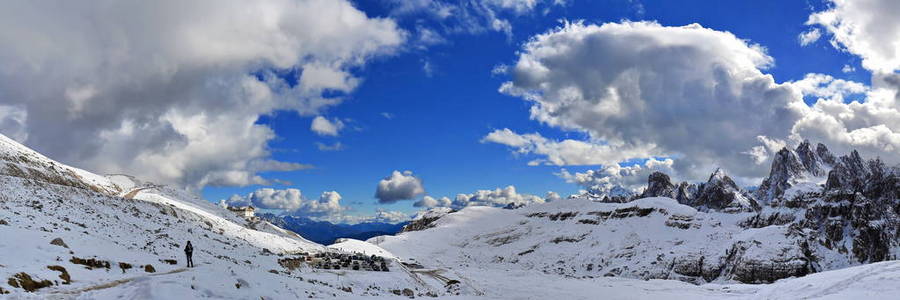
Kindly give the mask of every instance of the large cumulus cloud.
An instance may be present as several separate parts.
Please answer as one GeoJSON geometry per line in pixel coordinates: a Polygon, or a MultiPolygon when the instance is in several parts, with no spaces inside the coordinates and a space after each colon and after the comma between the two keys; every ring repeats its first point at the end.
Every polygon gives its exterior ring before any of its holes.
{"type": "Polygon", "coordinates": [[[268,182],[256,173],[271,170],[295,170],[305,165],[270,160],[267,142],[276,136],[269,127],[256,123],[258,117],[279,110],[292,110],[303,115],[314,115],[342,101],[340,96],[323,97],[323,92],[327,95],[342,95],[354,90],[359,81],[350,71],[374,56],[389,53],[404,41],[404,34],[391,19],[369,18],[345,0],[276,0],[272,1],[92,1],[12,1],[0,3],[0,127],[3,132],[56,159],[96,171],[140,174],[148,179],[191,186],[260,184],[268,182]],[[297,69],[299,76],[296,86],[282,80],[275,73],[297,69]]]}
{"type": "MultiPolygon", "coordinates": [[[[634,182],[614,171],[632,159],[668,158],[672,160],[671,171],[679,180],[705,179],[714,168],[723,167],[745,184],[756,184],[768,171],[767,159],[781,147],[794,145],[805,139],[823,142],[842,152],[855,148],[894,162],[900,161],[898,137],[899,123],[897,88],[900,76],[893,74],[874,76],[872,87],[822,74],[810,74],[798,81],[780,83],[762,71],[774,64],[774,59],[767,55],[763,47],[739,38],[730,33],[692,25],[672,27],[650,22],[623,22],[592,25],[580,23],[568,24],[533,37],[523,48],[511,70],[512,80],[501,85],[501,92],[522,98],[531,103],[530,118],[553,127],[587,134],[584,140],[552,140],[535,133],[520,133],[507,129],[492,131],[481,141],[505,144],[518,153],[533,154],[540,157],[530,162],[557,165],[602,165],[603,169],[580,177],[593,178],[592,186],[607,180],[634,182]],[[804,102],[804,97],[816,99],[811,107],[804,102]]],[[[571,181],[577,181],[577,175],[561,173],[571,181]]]]}
{"type": "Polygon", "coordinates": [[[386,204],[394,203],[401,200],[411,200],[424,193],[425,191],[422,180],[414,175],[411,171],[400,172],[395,170],[391,175],[379,181],[376,188],[375,196],[379,203],[386,204]]]}
{"type": "MultiPolygon", "coordinates": [[[[512,80],[501,86],[501,92],[523,98],[532,103],[531,118],[551,126],[586,133],[595,150],[589,151],[595,157],[587,161],[553,159],[554,155],[547,155],[547,161],[557,165],[598,164],[610,166],[632,158],[675,157],[675,169],[689,176],[703,177],[720,164],[742,176],[758,176],[765,168],[753,166],[751,156],[740,153],[758,144],[756,136],[786,138],[794,122],[802,116],[806,107],[799,92],[788,85],[779,84],[761,70],[775,63],[761,46],[749,43],[729,33],[708,29],[696,24],[671,28],[650,22],[624,22],[599,25],[571,23],[533,37],[525,46],[512,70],[512,80]]],[[[553,153],[562,153],[586,146],[564,140],[553,153]]],[[[542,141],[526,137],[530,145],[547,144],[542,141]]],[[[519,146],[517,151],[530,151],[519,146]]]]}

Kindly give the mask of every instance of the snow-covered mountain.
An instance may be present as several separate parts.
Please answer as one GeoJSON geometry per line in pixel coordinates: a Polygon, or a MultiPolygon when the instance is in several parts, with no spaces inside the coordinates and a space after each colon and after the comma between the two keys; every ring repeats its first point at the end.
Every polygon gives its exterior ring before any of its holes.
{"type": "Polygon", "coordinates": [[[789,159],[773,161],[773,174],[765,179],[782,190],[764,202],[737,186],[723,170],[716,170],[704,184],[672,183],[665,173],[652,174],[642,195],[608,203],[589,198],[568,199],[514,209],[468,207],[456,212],[444,207],[421,213],[396,236],[380,236],[364,241],[343,238],[327,248],[262,220],[244,218],[180,189],[141,181],[128,175],[98,175],[56,162],[0,135],[0,296],[21,299],[194,299],[198,298],[265,299],[327,298],[350,299],[376,297],[405,299],[432,296],[444,299],[540,299],[552,297],[567,299],[596,299],[599,295],[613,299],[745,299],[846,298],[850,297],[885,298],[899,293],[900,262],[886,261],[897,258],[899,172],[877,160],[864,161],[857,153],[831,158],[817,151],[810,165],[794,150],[785,150],[789,159]],[[316,269],[305,257],[356,254],[384,257],[390,271],[316,269]],[[184,268],[183,244],[189,240],[194,244],[196,268],[184,268]],[[788,154],[797,156],[802,168],[795,168],[788,154]],[[777,165],[789,162],[789,169],[777,165]]]}

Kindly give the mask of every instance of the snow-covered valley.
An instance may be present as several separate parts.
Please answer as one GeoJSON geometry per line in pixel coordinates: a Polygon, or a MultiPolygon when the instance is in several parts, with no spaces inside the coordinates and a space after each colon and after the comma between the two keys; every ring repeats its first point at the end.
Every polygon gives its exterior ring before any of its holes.
{"type": "MultiPolygon", "coordinates": [[[[897,258],[896,218],[891,209],[872,216],[862,214],[873,199],[892,199],[896,185],[879,185],[877,191],[848,200],[837,177],[824,186],[804,182],[809,167],[790,169],[794,175],[769,181],[783,189],[757,204],[748,191],[733,190],[725,173],[716,172],[693,196],[676,193],[672,183],[651,181],[646,194],[622,201],[596,201],[599,197],[577,197],[513,209],[471,206],[455,212],[443,208],[422,215],[397,236],[378,236],[367,241],[341,240],[330,246],[319,245],[261,220],[247,220],[182,190],[140,181],[128,175],[102,176],[60,164],[0,135],[0,280],[0,297],[16,299],[187,299],[210,298],[239,299],[353,298],[530,299],[708,299],[887,298],[900,292],[900,263],[897,258]],[[354,253],[384,257],[390,270],[317,269],[300,255],[354,253]],[[188,239],[194,244],[196,268],[185,268],[183,246],[188,239]],[[828,227],[841,227],[838,235],[828,227]]],[[[880,172],[879,182],[895,183],[893,169],[869,166],[865,178],[847,184],[872,183],[871,175],[880,172]]],[[[782,173],[782,162],[776,161],[772,173],[782,173]]],[[[828,166],[849,174],[846,164],[828,166]]]]}

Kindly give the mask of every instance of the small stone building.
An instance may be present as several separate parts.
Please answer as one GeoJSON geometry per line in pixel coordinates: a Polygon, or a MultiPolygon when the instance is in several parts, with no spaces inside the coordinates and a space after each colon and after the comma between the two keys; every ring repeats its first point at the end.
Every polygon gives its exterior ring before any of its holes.
{"type": "Polygon", "coordinates": [[[243,217],[247,219],[251,219],[255,217],[255,208],[252,206],[233,207],[229,206],[228,209],[229,210],[238,214],[238,215],[243,217]]]}

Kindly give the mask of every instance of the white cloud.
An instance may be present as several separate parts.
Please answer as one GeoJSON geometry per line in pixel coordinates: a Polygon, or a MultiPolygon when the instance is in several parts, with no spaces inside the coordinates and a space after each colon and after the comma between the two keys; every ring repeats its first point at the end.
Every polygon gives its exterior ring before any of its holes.
{"type": "Polygon", "coordinates": [[[589,170],[585,172],[580,172],[570,173],[566,169],[562,169],[557,175],[566,180],[567,182],[576,184],[597,195],[603,195],[611,193],[615,189],[621,188],[631,192],[638,192],[646,186],[648,176],[652,173],[658,171],[671,175],[675,175],[675,170],[671,168],[674,162],[672,159],[665,159],[659,160],[651,158],[641,164],[635,164],[626,166],[622,166],[618,164],[609,165],[597,170],[589,170]]]}
{"type": "MultiPolygon", "coordinates": [[[[501,92],[520,97],[531,103],[531,117],[549,126],[587,134],[586,141],[551,141],[537,134],[518,134],[506,129],[492,132],[482,140],[515,147],[517,153],[536,154],[547,158],[541,162],[559,165],[595,164],[613,166],[633,158],[670,157],[674,162],[670,168],[684,180],[704,179],[716,166],[730,170],[738,181],[748,182],[766,175],[769,171],[766,162],[779,147],[795,145],[804,139],[825,143],[837,153],[846,153],[852,148],[868,156],[880,156],[888,163],[900,163],[900,111],[900,74],[875,73],[871,86],[822,74],[810,74],[799,81],[780,83],[761,71],[775,63],[762,46],[752,44],[729,33],[707,29],[695,24],[681,27],[668,27],[648,22],[624,22],[599,25],[568,24],[532,38],[524,47],[512,71],[513,80],[502,85],[501,92]],[[811,106],[803,102],[804,96],[818,98],[811,106]]],[[[864,60],[870,52],[859,50],[861,54],[864,60]]]]}
{"type": "Polygon", "coordinates": [[[531,118],[550,126],[588,134],[588,141],[549,141],[541,136],[494,131],[484,141],[505,141],[519,152],[544,155],[549,163],[559,165],[595,164],[610,166],[635,158],[670,157],[675,161],[672,167],[686,178],[704,178],[718,165],[733,171],[739,176],[757,177],[769,170],[762,166],[754,167],[753,158],[743,153],[758,145],[756,137],[761,135],[775,139],[786,139],[793,125],[808,109],[799,92],[791,85],[779,84],[760,70],[775,64],[763,48],[726,32],[711,30],[696,24],[678,27],[668,27],[650,22],[624,22],[599,25],[570,23],[533,37],[524,46],[512,70],[512,80],[502,85],[501,92],[520,97],[531,103],[531,118]]]}
{"type": "Polygon", "coordinates": [[[390,120],[394,118],[395,116],[394,114],[386,112],[382,112],[381,115],[382,116],[387,119],[390,120]]]}
{"type": "Polygon", "coordinates": [[[341,151],[345,149],[347,148],[340,142],[334,142],[336,143],[330,145],[319,142],[315,143],[319,151],[341,151]]]}
{"type": "Polygon", "coordinates": [[[776,153],[783,148],[788,146],[786,141],[782,140],[769,138],[765,136],[757,136],[756,138],[762,145],[752,147],[751,149],[741,153],[751,156],[756,164],[759,165],[766,163],[771,155],[776,153]]]}
{"type": "Polygon", "coordinates": [[[823,74],[810,73],[805,75],[803,79],[789,83],[798,89],[805,96],[813,96],[823,98],[827,98],[843,102],[845,97],[849,95],[859,94],[863,94],[869,91],[869,87],[862,83],[841,79],[837,79],[829,75],[823,74]]]}
{"type": "Polygon", "coordinates": [[[799,41],[802,46],[806,46],[815,42],[819,40],[821,36],[821,32],[818,28],[814,28],[810,30],[802,33],[797,37],[799,41]]]}
{"type": "Polygon", "coordinates": [[[842,67],[841,71],[844,73],[851,73],[856,71],[856,68],[848,64],[846,64],[842,67]]]}
{"type": "Polygon", "coordinates": [[[866,69],[880,73],[891,73],[896,70],[900,69],[900,42],[900,20],[900,2],[893,0],[832,0],[828,10],[813,13],[805,24],[812,26],[819,26],[825,29],[831,36],[831,44],[836,48],[856,55],[862,58],[862,66],[866,69]]]}
{"type": "Polygon", "coordinates": [[[378,199],[379,203],[386,204],[394,203],[400,200],[411,200],[425,192],[422,180],[415,176],[409,171],[400,172],[395,170],[391,175],[379,181],[376,190],[375,197],[378,199]]]}
{"type": "Polygon", "coordinates": [[[0,121],[1,131],[24,133],[10,136],[58,160],[102,173],[132,173],[155,181],[199,187],[205,185],[242,185],[268,182],[250,167],[271,156],[266,144],[276,136],[268,126],[255,123],[259,117],[280,110],[293,110],[303,115],[314,115],[343,101],[341,97],[326,96],[331,89],[345,94],[354,90],[360,81],[350,72],[374,56],[390,54],[404,41],[404,34],[391,19],[369,18],[346,0],[203,1],[184,1],[41,2],[0,2],[0,71],[0,96],[6,106],[18,108],[16,118],[5,116],[0,121]],[[299,85],[292,86],[275,76],[274,71],[300,69],[299,85]]]}
{"type": "Polygon", "coordinates": [[[4,105],[0,104],[0,129],[4,135],[18,141],[24,141],[28,139],[28,132],[26,131],[27,119],[27,112],[23,106],[18,106],[4,105]]]}
{"type": "Polygon", "coordinates": [[[450,207],[452,203],[451,199],[447,197],[442,197],[437,199],[427,195],[420,200],[414,203],[414,207],[423,207],[427,208],[440,207],[450,207]]]}
{"type": "MultiPolygon", "coordinates": [[[[509,38],[512,34],[512,27],[509,19],[531,14],[540,6],[547,8],[565,5],[567,1],[553,0],[477,0],[455,1],[433,0],[390,0],[391,14],[398,17],[420,17],[425,16],[439,24],[446,33],[470,33],[474,34],[491,31],[504,33],[509,38]]],[[[416,40],[436,40],[432,37],[438,34],[432,29],[417,24],[416,35],[420,37],[416,40]]]]}
{"type": "Polygon", "coordinates": [[[479,190],[470,194],[458,194],[450,206],[455,209],[461,209],[470,206],[480,206],[503,207],[510,205],[527,205],[535,203],[543,203],[552,200],[559,199],[559,195],[551,192],[546,199],[539,196],[527,194],[521,194],[517,192],[515,187],[511,185],[504,188],[499,188],[492,190],[479,190]]]}
{"type": "Polygon", "coordinates": [[[509,70],[509,66],[505,64],[498,64],[493,67],[491,71],[491,75],[504,75],[508,74],[509,70]]]}
{"type": "Polygon", "coordinates": [[[317,201],[306,201],[299,209],[294,211],[293,214],[307,216],[329,216],[341,214],[343,212],[348,209],[340,205],[341,195],[335,191],[327,191],[322,193],[317,201]]]}
{"type": "Polygon", "coordinates": [[[299,209],[304,202],[301,191],[297,189],[291,189],[277,190],[270,188],[261,188],[243,197],[239,195],[233,195],[225,202],[230,206],[241,206],[252,205],[259,208],[270,209],[274,209],[292,211],[299,209]]]}
{"type": "Polygon", "coordinates": [[[321,116],[317,116],[312,120],[310,129],[317,134],[321,136],[338,136],[340,132],[345,126],[341,120],[336,118],[332,120],[326,118],[321,116]]]}
{"type": "Polygon", "coordinates": [[[304,198],[300,190],[291,188],[281,190],[269,188],[262,188],[243,196],[237,195],[233,195],[226,200],[219,202],[232,206],[241,206],[252,205],[259,208],[267,209],[280,210],[293,215],[317,218],[325,218],[339,216],[349,208],[340,205],[341,195],[335,191],[327,191],[322,193],[318,200],[308,200],[304,198]]]}
{"type": "Polygon", "coordinates": [[[529,161],[529,165],[537,165],[541,164],[562,166],[571,165],[597,165],[614,164],[620,161],[659,155],[654,152],[655,147],[651,144],[625,148],[582,141],[567,139],[560,141],[550,140],[537,133],[525,134],[518,134],[506,128],[501,130],[495,130],[483,138],[482,142],[491,142],[506,145],[516,149],[515,153],[526,154],[538,154],[547,158],[529,161]]]}
{"type": "Polygon", "coordinates": [[[432,77],[434,73],[435,72],[434,67],[430,61],[431,60],[423,59],[422,62],[422,69],[426,76],[428,77],[432,77]]]}

